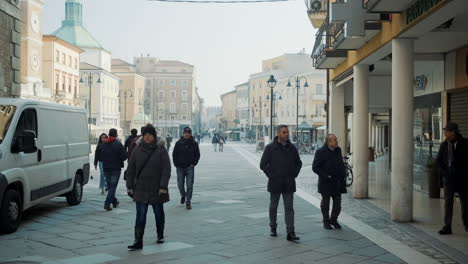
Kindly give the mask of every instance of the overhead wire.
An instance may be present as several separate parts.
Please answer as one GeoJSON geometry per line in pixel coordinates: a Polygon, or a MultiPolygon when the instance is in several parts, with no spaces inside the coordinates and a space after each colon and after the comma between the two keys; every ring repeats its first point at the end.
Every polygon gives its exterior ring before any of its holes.
{"type": "Polygon", "coordinates": [[[291,0],[225,0],[227,1],[219,0],[146,0],[149,1],[159,2],[176,3],[181,3],[202,4],[242,4],[257,3],[261,3],[286,2],[291,0]]]}

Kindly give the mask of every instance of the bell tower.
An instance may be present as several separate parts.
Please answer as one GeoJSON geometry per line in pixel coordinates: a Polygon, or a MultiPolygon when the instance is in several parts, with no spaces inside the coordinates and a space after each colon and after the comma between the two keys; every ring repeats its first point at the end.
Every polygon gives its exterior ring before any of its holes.
{"type": "Polygon", "coordinates": [[[42,79],[42,48],[43,44],[42,39],[42,26],[43,10],[44,0],[20,0],[20,8],[22,25],[21,32],[21,95],[27,97],[42,97],[43,84],[42,79]]]}

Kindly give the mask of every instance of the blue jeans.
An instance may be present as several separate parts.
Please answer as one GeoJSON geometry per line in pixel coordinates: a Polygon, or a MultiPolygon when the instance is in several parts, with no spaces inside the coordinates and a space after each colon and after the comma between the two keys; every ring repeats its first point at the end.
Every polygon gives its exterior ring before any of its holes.
{"type": "Polygon", "coordinates": [[[102,162],[98,162],[98,166],[100,171],[100,179],[99,188],[102,189],[106,188],[107,184],[106,183],[105,172],[104,174],[103,164],[102,162]]]}
{"type": "Polygon", "coordinates": [[[186,197],[186,202],[190,203],[191,201],[193,191],[194,177],[194,167],[180,168],[178,166],[177,171],[177,178],[178,186],[180,193],[182,197],[186,197]],[[185,181],[187,186],[187,190],[185,190],[185,181]]]}
{"type": "MultiPolygon", "coordinates": [[[[157,204],[151,204],[153,208],[153,211],[155,215],[157,232],[159,234],[164,234],[165,216],[163,203],[159,203],[157,204]]],[[[139,227],[143,229],[144,230],[146,225],[146,221],[148,208],[150,204],[142,203],[138,203],[137,201],[136,206],[136,220],[135,227],[139,227]]]]}
{"type": "Polygon", "coordinates": [[[109,207],[111,203],[113,203],[117,201],[116,196],[115,198],[116,191],[118,184],[120,178],[121,170],[106,170],[104,171],[105,175],[108,189],[107,197],[105,203],[105,207],[109,207]]]}

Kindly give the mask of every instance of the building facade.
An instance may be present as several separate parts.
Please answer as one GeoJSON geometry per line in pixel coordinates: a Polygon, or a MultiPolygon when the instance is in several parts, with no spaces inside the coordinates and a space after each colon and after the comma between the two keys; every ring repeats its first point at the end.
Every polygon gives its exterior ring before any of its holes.
{"type": "Polygon", "coordinates": [[[234,91],[231,91],[221,95],[222,107],[222,111],[221,126],[224,133],[231,134],[232,130],[237,128],[239,122],[237,114],[237,95],[236,90],[232,90],[234,91]]]}
{"type": "Polygon", "coordinates": [[[120,81],[118,77],[111,73],[112,57],[111,52],[104,48],[97,40],[83,25],[83,4],[78,0],[66,0],[65,5],[65,18],[62,22],[62,26],[51,34],[83,50],[80,54],[80,85],[79,89],[81,105],[87,109],[92,133],[91,137],[97,138],[100,133],[108,132],[109,128],[115,128],[122,132],[120,127],[119,98],[118,99],[120,81]]]}
{"type": "Polygon", "coordinates": [[[151,120],[149,118],[144,112],[144,98],[145,78],[142,76],[136,73],[136,69],[135,65],[126,62],[120,59],[112,59],[112,73],[120,79],[119,94],[119,101],[120,123],[123,129],[123,134],[126,135],[130,134],[130,130],[133,128],[139,129],[151,120]]]}
{"type": "Polygon", "coordinates": [[[249,88],[249,84],[250,83],[246,82],[235,87],[236,93],[236,111],[237,111],[236,115],[237,125],[236,127],[240,129],[240,137],[245,138],[249,136],[250,127],[249,124],[249,88]]]}
{"type": "Polygon", "coordinates": [[[325,125],[325,118],[324,106],[326,102],[326,72],[321,70],[314,70],[309,56],[302,51],[296,54],[287,54],[263,61],[262,66],[262,72],[257,73],[250,75],[249,84],[249,93],[250,125],[251,129],[258,139],[269,136],[271,124],[271,108],[273,108],[272,119],[274,128],[281,124],[289,125],[294,140],[298,135],[302,138],[301,142],[312,142],[317,143],[319,128],[325,125]],[[270,75],[273,75],[277,81],[276,85],[273,89],[273,100],[271,100],[271,90],[267,83],[270,75]],[[298,90],[296,86],[296,77],[300,79],[298,90]],[[287,86],[289,82],[291,86],[287,86]]]}
{"type": "Polygon", "coordinates": [[[43,54],[42,61],[43,69],[42,71],[43,87],[48,89],[50,92],[52,101],[58,103],[69,105],[81,105],[80,98],[79,84],[80,76],[80,70],[79,57],[82,50],[57,37],[48,35],[44,35],[42,41],[43,41],[42,54],[43,54]]]}
{"type": "Polygon", "coordinates": [[[138,57],[134,59],[134,64],[136,65],[137,73],[145,77],[146,81],[145,88],[145,112],[149,113],[153,124],[164,134],[169,134],[174,137],[179,137],[184,127],[192,125],[193,101],[193,97],[195,93],[195,70],[193,65],[177,61],[160,60],[158,57],[138,57]]]}
{"type": "MultiPolygon", "coordinates": [[[[369,147],[375,150],[376,158],[390,153],[388,165],[391,172],[390,209],[391,219],[400,222],[413,221],[413,189],[431,192],[428,180],[429,165],[435,157],[440,143],[444,140],[442,129],[445,123],[450,120],[460,123],[461,129],[468,129],[468,102],[466,76],[466,53],[468,42],[467,1],[460,0],[416,1],[367,0],[363,1],[329,1],[319,12],[327,12],[327,18],[322,20],[312,54],[315,68],[329,70],[329,85],[328,130],[344,140],[339,141],[343,148],[353,153],[354,178],[353,193],[354,198],[369,198],[369,147]]],[[[316,11],[311,7],[308,14],[313,17],[316,11]]],[[[440,186],[435,186],[435,194],[440,186]]]]}
{"type": "Polygon", "coordinates": [[[20,4],[18,1],[4,0],[0,0],[0,20],[2,24],[0,28],[0,97],[19,97],[21,93],[21,30],[22,26],[20,8],[20,4]]]}

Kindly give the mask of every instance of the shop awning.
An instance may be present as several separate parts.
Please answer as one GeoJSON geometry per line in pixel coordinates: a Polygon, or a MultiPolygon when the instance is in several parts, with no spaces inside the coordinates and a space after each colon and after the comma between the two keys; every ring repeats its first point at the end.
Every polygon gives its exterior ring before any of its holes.
{"type": "Polygon", "coordinates": [[[326,130],[326,126],[324,125],[325,126],[321,126],[316,129],[318,130],[326,130]]]}

